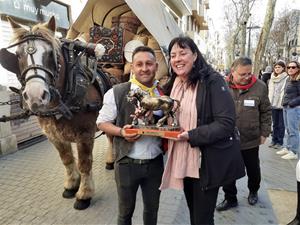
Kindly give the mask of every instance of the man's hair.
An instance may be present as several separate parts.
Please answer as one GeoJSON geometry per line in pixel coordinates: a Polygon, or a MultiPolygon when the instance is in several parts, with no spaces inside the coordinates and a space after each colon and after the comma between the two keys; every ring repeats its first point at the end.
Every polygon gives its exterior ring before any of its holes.
{"type": "Polygon", "coordinates": [[[137,54],[139,52],[147,52],[151,53],[154,57],[156,59],[155,53],[153,49],[147,46],[140,46],[136,48],[135,48],[132,54],[132,61],[136,53],[137,54]]]}
{"type": "Polygon", "coordinates": [[[246,57],[239,57],[238,59],[234,60],[234,62],[232,64],[231,68],[234,69],[235,69],[239,66],[243,66],[252,65],[252,60],[250,58],[246,57]]]}

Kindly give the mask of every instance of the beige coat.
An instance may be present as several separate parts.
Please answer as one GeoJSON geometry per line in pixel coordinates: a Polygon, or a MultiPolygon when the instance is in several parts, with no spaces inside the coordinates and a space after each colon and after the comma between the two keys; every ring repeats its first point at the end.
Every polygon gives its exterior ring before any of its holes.
{"type": "Polygon", "coordinates": [[[272,108],[276,108],[278,109],[282,108],[282,100],[284,95],[284,91],[287,79],[288,79],[288,76],[286,72],[283,72],[276,77],[273,72],[270,79],[268,89],[269,87],[268,94],[268,95],[272,108]]]}

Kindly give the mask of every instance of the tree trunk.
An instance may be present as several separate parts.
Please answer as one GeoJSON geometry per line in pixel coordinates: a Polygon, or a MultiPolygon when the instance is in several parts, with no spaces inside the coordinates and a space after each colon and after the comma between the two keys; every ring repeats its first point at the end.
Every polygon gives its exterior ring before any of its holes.
{"type": "Polygon", "coordinates": [[[274,16],[274,11],[276,3],[277,0],[268,0],[267,8],[263,26],[261,30],[261,31],[258,44],[256,49],[254,61],[254,74],[256,74],[258,75],[261,65],[262,58],[264,54],[270,31],[273,22],[274,16]]]}

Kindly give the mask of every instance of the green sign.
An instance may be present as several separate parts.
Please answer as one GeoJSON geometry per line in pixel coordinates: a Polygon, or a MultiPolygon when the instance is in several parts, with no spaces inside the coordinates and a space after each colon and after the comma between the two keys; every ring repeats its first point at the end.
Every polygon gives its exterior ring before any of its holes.
{"type": "Polygon", "coordinates": [[[46,0],[0,0],[0,13],[31,21],[38,22],[45,22],[49,20],[51,16],[55,16],[56,22],[57,22],[57,26],[65,29],[69,29],[69,24],[70,26],[69,20],[68,7],[65,5],[54,1],[46,0]]]}

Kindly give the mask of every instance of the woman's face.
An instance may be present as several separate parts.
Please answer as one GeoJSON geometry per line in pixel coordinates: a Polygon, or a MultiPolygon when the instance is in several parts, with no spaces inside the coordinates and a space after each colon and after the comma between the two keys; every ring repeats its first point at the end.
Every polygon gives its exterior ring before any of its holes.
{"type": "Polygon", "coordinates": [[[296,63],[292,62],[288,64],[287,69],[288,75],[292,76],[296,76],[295,75],[299,74],[299,72],[300,68],[298,67],[296,63]]]}
{"type": "Polygon", "coordinates": [[[197,57],[197,54],[192,52],[190,48],[186,47],[187,48],[181,48],[178,44],[174,44],[171,50],[170,55],[170,64],[173,70],[181,79],[186,80],[187,80],[188,76],[192,69],[194,63],[197,57]]]}
{"type": "Polygon", "coordinates": [[[279,65],[275,65],[274,68],[274,74],[277,75],[282,74],[280,73],[284,72],[284,67],[283,67],[279,65]]]}

